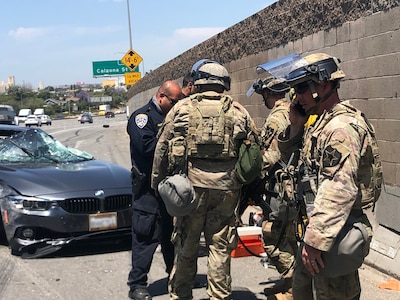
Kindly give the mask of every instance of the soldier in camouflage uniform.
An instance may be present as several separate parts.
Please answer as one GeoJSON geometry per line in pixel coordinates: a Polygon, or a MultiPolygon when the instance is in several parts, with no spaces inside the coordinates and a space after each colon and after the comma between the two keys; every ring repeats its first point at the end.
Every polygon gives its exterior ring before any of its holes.
{"type": "Polygon", "coordinates": [[[253,121],[247,111],[238,103],[234,102],[230,96],[224,95],[224,91],[230,91],[230,77],[226,69],[219,63],[211,60],[200,60],[192,68],[196,93],[180,101],[167,116],[161,129],[153,163],[152,186],[156,189],[161,179],[177,170],[176,165],[184,159],[183,169],[187,169],[188,176],[194,187],[197,205],[190,215],[177,218],[172,240],[175,246],[175,260],[174,267],[169,279],[170,299],[192,299],[192,290],[197,269],[197,260],[201,233],[204,232],[208,253],[207,292],[211,299],[231,299],[231,251],[236,248],[238,242],[235,225],[235,210],[239,201],[241,185],[235,178],[235,167],[239,146],[252,130],[253,121]]]}
{"type": "Polygon", "coordinates": [[[361,288],[357,268],[349,273],[340,276],[330,277],[319,274],[324,271],[325,263],[323,258],[326,252],[330,250],[341,230],[353,219],[360,222],[368,234],[369,242],[372,236],[372,227],[363,210],[374,200],[365,198],[366,193],[363,192],[364,182],[373,182],[374,178],[363,178],[369,175],[361,171],[365,163],[366,150],[372,148],[367,135],[370,129],[374,129],[368,122],[360,121],[361,113],[351,105],[340,102],[337,90],[339,86],[339,81],[346,75],[340,68],[338,59],[323,53],[307,55],[302,64],[298,64],[286,77],[288,83],[294,88],[296,96],[290,110],[292,125],[298,125],[305,122],[305,118],[299,117],[297,112],[292,107],[299,105],[305,110],[308,115],[314,114],[318,116],[315,123],[305,130],[301,158],[304,169],[302,182],[306,182],[307,177],[312,198],[306,198],[308,222],[297,260],[293,277],[293,295],[295,300],[326,299],[360,299],[361,288]]]}
{"type": "MultiPolygon", "coordinates": [[[[291,291],[293,268],[297,246],[297,242],[294,233],[293,221],[295,216],[294,200],[295,178],[293,170],[298,160],[301,143],[302,131],[289,140],[287,129],[290,123],[289,118],[290,101],[284,96],[289,90],[289,86],[280,79],[270,76],[265,79],[256,81],[253,85],[254,91],[262,96],[265,106],[271,110],[261,130],[261,140],[264,151],[263,159],[264,163],[263,172],[267,179],[267,189],[274,189],[275,184],[279,194],[278,197],[270,197],[269,205],[271,212],[263,219],[262,228],[264,249],[268,256],[270,263],[275,266],[281,277],[279,281],[270,282],[274,284],[264,289],[264,295],[279,294],[280,299],[292,299],[291,291]]],[[[287,97],[291,97],[288,92],[287,97]]],[[[258,69],[262,68],[261,64],[258,69]]]]}

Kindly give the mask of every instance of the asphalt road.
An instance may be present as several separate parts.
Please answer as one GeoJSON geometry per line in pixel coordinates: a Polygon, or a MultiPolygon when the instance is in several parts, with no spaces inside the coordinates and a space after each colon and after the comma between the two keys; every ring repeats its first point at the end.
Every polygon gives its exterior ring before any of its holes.
{"type": "MultiPolygon", "coordinates": [[[[64,249],[50,257],[35,259],[22,259],[11,255],[6,245],[0,245],[0,300],[40,300],[121,299],[128,299],[128,288],[126,284],[128,274],[130,267],[131,254],[129,241],[113,240],[106,244],[76,244],[64,249]]],[[[54,120],[52,126],[43,126],[44,129],[66,145],[90,152],[97,158],[113,162],[130,169],[129,142],[126,132],[126,115],[118,115],[112,119],[106,119],[102,117],[95,117],[93,124],[80,124],[74,119],[54,120]]],[[[232,259],[233,297],[236,300],[266,299],[262,292],[269,279],[278,275],[274,269],[264,267],[260,262],[260,258],[250,256],[232,259]]],[[[385,283],[390,277],[363,264],[360,273],[363,291],[361,299],[391,300],[400,299],[400,292],[392,291],[378,288],[378,284],[385,283]]],[[[155,300],[162,300],[169,299],[167,291],[167,279],[161,254],[156,252],[149,276],[149,289],[155,300]]],[[[198,281],[206,283],[207,262],[206,256],[200,254],[198,261],[198,281]]],[[[194,290],[194,299],[208,299],[206,289],[202,287],[194,290]]]]}

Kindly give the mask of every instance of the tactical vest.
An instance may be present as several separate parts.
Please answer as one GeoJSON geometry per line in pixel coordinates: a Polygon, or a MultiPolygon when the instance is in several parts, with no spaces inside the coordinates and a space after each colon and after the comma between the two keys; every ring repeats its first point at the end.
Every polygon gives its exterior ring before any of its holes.
{"type": "Polygon", "coordinates": [[[234,121],[234,110],[231,97],[226,95],[213,97],[202,94],[195,94],[190,96],[190,102],[188,126],[187,147],[187,156],[195,158],[205,158],[221,160],[230,159],[237,156],[233,139],[234,121]]]}
{"type": "Polygon", "coordinates": [[[367,119],[364,114],[350,105],[344,103],[340,103],[333,108],[322,120],[319,120],[309,129],[312,130],[311,139],[307,134],[304,142],[303,151],[308,169],[305,173],[308,179],[316,182],[310,182],[310,188],[316,194],[316,188],[318,184],[316,175],[320,168],[318,159],[316,159],[317,153],[316,145],[318,136],[326,125],[335,117],[342,114],[346,114],[355,118],[361,125],[353,124],[349,124],[358,132],[365,130],[366,134],[361,134],[360,137],[365,137],[361,142],[361,148],[359,164],[357,174],[356,182],[359,189],[359,194],[353,208],[358,209],[370,207],[374,207],[375,203],[380,197],[383,178],[381,160],[378,151],[378,146],[374,128],[367,119]]]}

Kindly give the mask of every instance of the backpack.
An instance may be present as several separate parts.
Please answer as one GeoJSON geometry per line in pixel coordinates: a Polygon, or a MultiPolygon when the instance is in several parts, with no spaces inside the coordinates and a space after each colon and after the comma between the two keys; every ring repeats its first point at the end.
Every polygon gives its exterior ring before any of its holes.
{"type": "Polygon", "coordinates": [[[378,150],[378,145],[374,128],[362,112],[358,111],[357,118],[361,119],[365,124],[368,132],[362,149],[360,162],[358,172],[358,183],[359,181],[362,195],[362,205],[363,207],[371,205],[374,207],[380,196],[383,180],[383,176],[381,159],[378,150]]]}
{"type": "Polygon", "coordinates": [[[194,158],[207,158],[221,160],[228,160],[236,157],[235,145],[233,140],[234,120],[234,111],[232,103],[233,101],[231,97],[226,95],[222,96],[209,96],[201,94],[195,94],[190,96],[190,102],[188,126],[187,151],[187,156],[194,158]]]}
{"type": "Polygon", "coordinates": [[[261,173],[263,165],[262,151],[258,143],[256,143],[255,139],[252,137],[243,141],[239,149],[239,153],[237,162],[235,167],[237,180],[242,184],[248,184],[255,180],[261,173]]]}

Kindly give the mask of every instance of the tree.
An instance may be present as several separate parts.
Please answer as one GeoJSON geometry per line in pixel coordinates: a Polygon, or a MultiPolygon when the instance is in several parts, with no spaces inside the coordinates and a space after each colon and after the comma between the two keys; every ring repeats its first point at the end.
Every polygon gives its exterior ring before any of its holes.
{"type": "Polygon", "coordinates": [[[89,102],[90,98],[90,94],[87,92],[82,90],[77,93],[76,92],[76,97],[79,98],[80,103],[82,101],[84,101],[89,102]]]}
{"type": "Polygon", "coordinates": [[[45,90],[40,90],[38,94],[37,93],[37,97],[42,99],[45,100],[51,98],[51,94],[49,90],[43,89],[45,90]]]}

